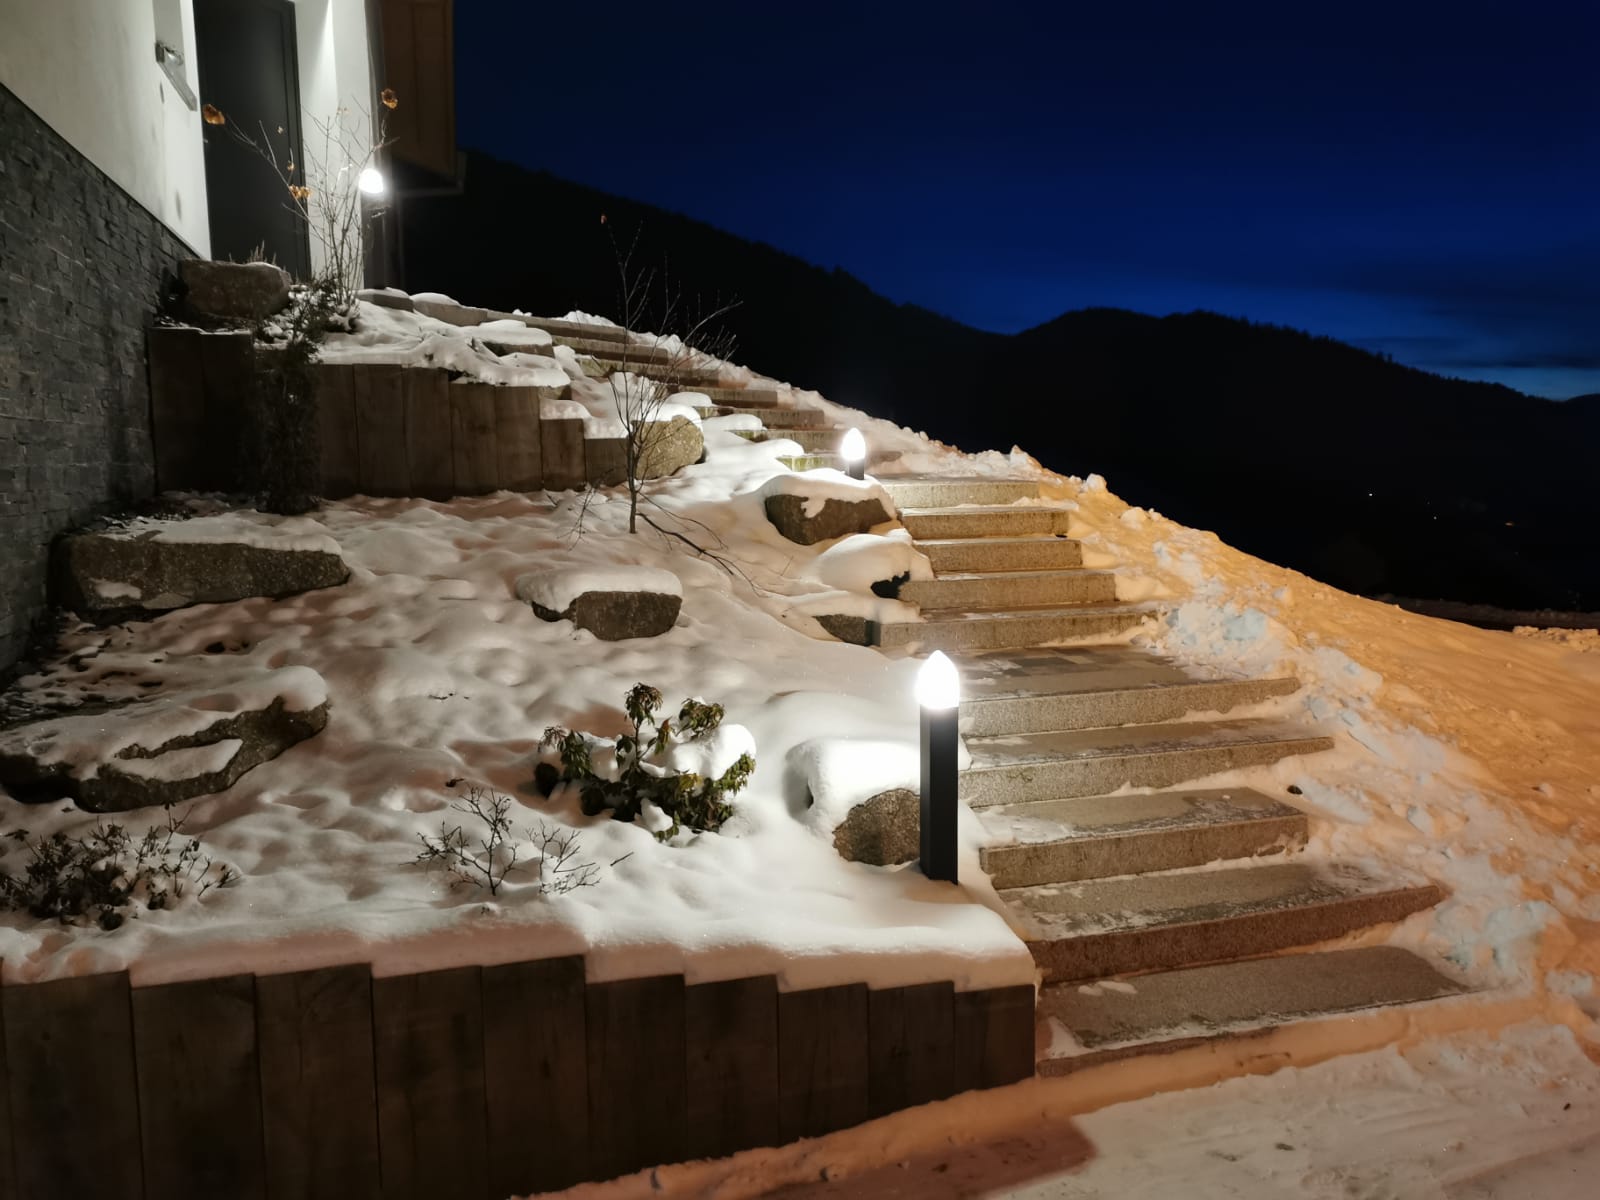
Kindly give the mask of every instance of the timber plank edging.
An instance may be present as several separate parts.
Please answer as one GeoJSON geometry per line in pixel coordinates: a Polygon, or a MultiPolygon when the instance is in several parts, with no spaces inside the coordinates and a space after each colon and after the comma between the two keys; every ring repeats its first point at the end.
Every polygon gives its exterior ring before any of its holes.
{"type": "Polygon", "coordinates": [[[781,993],[773,975],[688,985],[681,974],[589,983],[583,957],[566,957],[373,978],[367,964],[132,987],[126,972],[0,987],[0,1134],[13,1153],[0,1156],[0,1200],[88,1200],[92,1197],[218,1194],[339,1200],[421,1196],[475,1200],[599,1181],[651,1166],[819,1136],[903,1107],[1027,1078],[1033,1074],[1033,989],[1031,984],[958,993],[950,982],[873,990],[861,983],[781,993]],[[82,1153],[85,1114],[94,1120],[95,1154],[82,1153]]]}

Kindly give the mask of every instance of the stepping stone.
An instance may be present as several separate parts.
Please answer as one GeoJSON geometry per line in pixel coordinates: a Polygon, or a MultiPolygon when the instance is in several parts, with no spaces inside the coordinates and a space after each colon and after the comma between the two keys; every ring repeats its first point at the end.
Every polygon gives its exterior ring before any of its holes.
{"type": "MultiPolygon", "coordinates": [[[[929,539],[917,539],[917,548],[926,555],[935,573],[968,573],[1074,569],[1082,566],[1081,544],[1076,541],[1058,535],[1049,537],[992,537],[929,539]]],[[[911,530],[912,517],[902,512],[902,522],[911,530]]],[[[1037,510],[1048,513],[1060,510],[1037,510]]]]}
{"type": "Polygon", "coordinates": [[[976,477],[902,476],[884,482],[898,508],[922,508],[964,505],[999,506],[1040,497],[1038,480],[976,477]]]}
{"type": "Polygon", "coordinates": [[[1440,902],[1445,893],[1433,883],[1384,880],[1347,865],[1295,862],[1180,871],[1002,890],[999,895],[1048,981],[1065,981],[1182,967],[1260,955],[1337,938],[1370,926],[1397,921],[1440,902]]]}
{"type": "Polygon", "coordinates": [[[1171,1052],[1215,1040],[1245,1036],[1288,1024],[1434,1000],[1467,993],[1467,987],[1443,975],[1423,959],[1400,947],[1375,947],[1291,954],[1149,974],[1098,985],[1054,984],[1041,990],[1037,1008],[1048,1048],[1038,1063],[1039,1074],[1060,1076],[1098,1063],[1154,1052],[1171,1052]]]}
{"type": "Polygon", "coordinates": [[[1074,569],[1070,570],[999,573],[946,573],[932,579],[911,582],[902,587],[898,599],[923,609],[998,610],[1068,604],[1114,602],[1116,598],[1115,575],[1108,571],[1074,569]]]}
{"type": "Polygon", "coordinates": [[[1054,731],[966,739],[972,762],[960,779],[960,796],[974,806],[1109,794],[1123,787],[1163,788],[1226,771],[1269,764],[1286,757],[1332,749],[1334,741],[1290,722],[1270,720],[1220,720],[1054,731]]]}
{"type": "Polygon", "coordinates": [[[916,649],[920,652],[1032,647],[1055,642],[1102,639],[1136,628],[1160,612],[1157,607],[1146,604],[1050,606],[1009,611],[982,610],[974,611],[941,610],[925,621],[884,624],[880,644],[887,648],[916,649]]]}
{"type": "Polygon", "coordinates": [[[963,656],[960,663],[963,678],[962,731],[967,736],[1002,736],[1024,733],[1136,724],[1151,725],[1202,712],[1223,713],[1237,707],[1259,704],[1297,691],[1299,682],[1292,677],[1254,678],[1207,678],[1191,673],[1165,658],[1120,645],[1015,650],[963,656]]]}
{"type": "Polygon", "coordinates": [[[998,505],[977,505],[970,507],[942,507],[904,502],[897,496],[902,522],[915,539],[955,539],[1014,538],[1068,535],[1073,514],[1071,509],[998,505]]]}
{"type": "Polygon", "coordinates": [[[992,834],[1003,830],[1009,841],[982,849],[981,861],[995,888],[1013,888],[1176,869],[1219,861],[1286,852],[1303,846],[1309,833],[1306,814],[1250,788],[1233,788],[1077,798],[986,808],[982,822],[992,834]]]}

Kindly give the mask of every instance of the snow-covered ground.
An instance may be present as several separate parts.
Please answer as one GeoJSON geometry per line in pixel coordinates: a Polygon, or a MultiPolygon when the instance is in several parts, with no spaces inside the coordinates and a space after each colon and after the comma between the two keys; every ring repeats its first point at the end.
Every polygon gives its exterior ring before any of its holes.
{"type": "MultiPolygon", "coordinates": [[[[653,530],[627,535],[627,502],[616,494],[506,494],[448,502],[354,499],[295,520],[250,513],[221,518],[259,537],[332,540],[353,570],[348,585],[289,598],[190,608],[147,622],[69,634],[66,659],[20,685],[40,702],[212,687],[293,667],[317,673],[332,703],[328,729],[191,809],[188,826],[241,882],[105,931],[0,917],[5,978],[25,981],[130,965],[136,983],[362,960],[385,972],[586,952],[594,979],[682,970],[694,981],[773,971],[791,988],[862,978],[881,985],[950,978],[965,988],[1033,980],[1032,960],[1001,918],[977,864],[977,847],[995,833],[963,815],[963,904],[914,872],[845,864],[831,847],[831,824],[857,799],[914,777],[913,662],[827,639],[812,614],[841,611],[909,620],[915,611],[869,593],[871,580],[927,568],[901,531],[823,549],[788,543],[764,519],[761,500],[794,444],[740,440],[737,417],[705,420],[708,460],[652,487],[651,518],[716,552],[730,570],[653,530]],[[530,783],[542,731],[553,723],[611,736],[623,730],[622,694],[638,681],[661,687],[670,710],[690,695],[718,703],[754,740],[758,770],[723,832],[660,843],[643,827],[580,815],[575,798],[542,799],[530,783]],[[455,796],[477,783],[514,798],[518,825],[542,821],[578,830],[581,856],[600,867],[595,886],[551,898],[515,877],[494,901],[411,864],[421,834],[437,834],[455,796]],[[685,599],[677,627],[658,639],[609,644],[536,616],[516,591],[520,577],[561,568],[645,567],[675,576],[685,599]]],[[[1413,1030],[1409,1047],[1105,1109],[1083,1121],[1102,1158],[1051,1195],[1469,1195],[1453,1162],[1497,1167],[1543,1126],[1543,1095],[1572,1092],[1555,1128],[1598,1119],[1592,1047],[1600,1037],[1600,657],[1592,637],[1501,634],[1435,620],[1344,594],[1120,501],[1102,480],[1055,477],[1020,451],[967,455],[805,392],[792,397],[862,429],[873,449],[901,451],[895,471],[1039,478],[1044,503],[1069,508],[1089,566],[1115,566],[1124,600],[1164,599],[1171,613],[1138,640],[1201,667],[1250,675],[1294,671],[1305,687],[1275,708],[1338,734],[1336,752],[1214,781],[1296,789],[1314,817],[1312,853],[1428,875],[1451,890],[1447,901],[1388,933],[1494,997],[1470,1009],[1482,1032],[1413,1030]],[[1416,1135],[1383,1141],[1368,1118],[1390,1113],[1416,1135]],[[1143,1187],[1161,1173],[1211,1191],[1143,1187]],[[1370,1151],[1379,1175],[1336,1173],[1370,1151]],[[1493,1032],[1511,1016],[1531,1024],[1497,1044],[1493,1032]],[[1148,1178],[1127,1162],[1142,1139],[1148,1178]]],[[[611,384],[585,378],[570,351],[541,342],[363,306],[364,330],[335,347],[338,356],[444,365],[496,382],[571,381],[574,410],[613,421],[611,384]],[[503,360],[480,345],[488,335],[528,349],[503,360]]],[[[935,1106],[980,1131],[1039,1108],[1079,1114],[1134,1093],[1068,1079],[935,1106]]],[[[69,808],[5,805],[0,833],[84,828],[95,819],[69,808]]],[[[844,1163],[898,1143],[855,1144],[839,1134],[844,1163]]],[[[927,1113],[905,1115],[907,1139],[941,1126],[927,1113]]]]}

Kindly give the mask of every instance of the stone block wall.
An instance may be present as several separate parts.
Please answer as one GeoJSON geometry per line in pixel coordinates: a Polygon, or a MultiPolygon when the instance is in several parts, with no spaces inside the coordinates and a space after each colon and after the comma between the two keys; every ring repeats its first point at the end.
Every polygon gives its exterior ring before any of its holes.
{"type": "Polygon", "coordinates": [[[92,516],[150,495],[154,479],[144,338],[164,276],[191,253],[166,227],[92,165],[4,87],[0,87],[0,679],[16,659],[45,603],[48,547],[54,535],[92,516]]]}

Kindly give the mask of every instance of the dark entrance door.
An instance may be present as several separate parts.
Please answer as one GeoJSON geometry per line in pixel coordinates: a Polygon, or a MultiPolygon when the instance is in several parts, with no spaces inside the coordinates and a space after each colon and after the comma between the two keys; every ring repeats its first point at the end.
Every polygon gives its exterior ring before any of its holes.
{"type": "Polygon", "coordinates": [[[203,125],[212,258],[245,261],[259,250],[299,279],[309,275],[307,231],[303,220],[290,209],[291,199],[276,171],[257,151],[241,143],[237,134],[246,134],[262,147],[269,144],[280,166],[302,163],[294,7],[292,0],[194,0],[194,15],[200,100],[224,113],[227,125],[203,125]]]}

